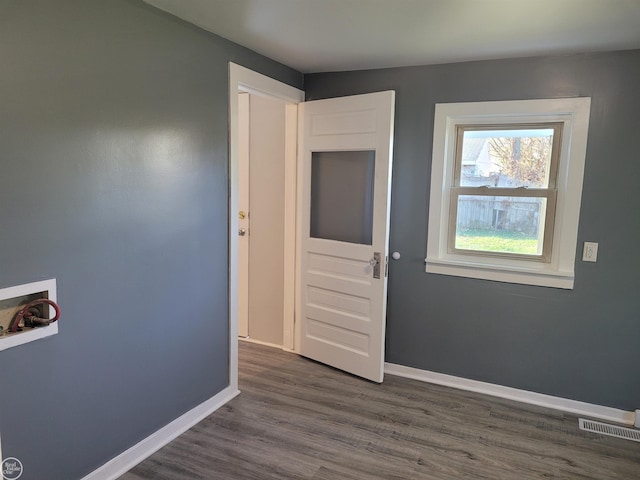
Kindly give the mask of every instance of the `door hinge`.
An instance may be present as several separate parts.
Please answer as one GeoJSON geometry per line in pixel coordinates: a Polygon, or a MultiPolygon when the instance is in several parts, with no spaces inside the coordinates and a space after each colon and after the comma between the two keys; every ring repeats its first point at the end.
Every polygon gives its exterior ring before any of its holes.
{"type": "Polygon", "coordinates": [[[388,277],[389,259],[389,257],[387,256],[385,256],[385,277],[388,277]]]}

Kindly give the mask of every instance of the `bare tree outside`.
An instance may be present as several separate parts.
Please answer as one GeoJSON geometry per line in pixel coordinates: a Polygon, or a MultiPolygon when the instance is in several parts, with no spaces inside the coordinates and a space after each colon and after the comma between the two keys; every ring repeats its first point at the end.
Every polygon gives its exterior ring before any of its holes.
{"type": "Polygon", "coordinates": [[[489,153],[495,160],[500,169],[500,174],[508,178],[519,186],[524,186],[536,188],[545,188],[548,184],[548,166],[550,161],[552,146],[552,136],[541,137],[527,136],[515,136],[513,137],[494,137],[489,139],[489,153]]]}

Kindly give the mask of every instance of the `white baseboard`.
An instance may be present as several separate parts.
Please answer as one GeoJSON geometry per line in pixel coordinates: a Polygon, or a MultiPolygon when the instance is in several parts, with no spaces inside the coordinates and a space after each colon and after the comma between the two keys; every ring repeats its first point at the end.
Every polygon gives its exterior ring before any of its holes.
{"type": "Polygon", "coordinates": [[[544,407],[560,410],[574,414],[600,419],[622,424],[633,425],[635,420],[634,412],[627,411],[544,394],[473,380],[390,363],[385,363],[384,372],[388,374],[455,388],[498,397],[544,407]]]}
{"type": "Polygon", "coordinates": [[[239,390],[228,387],[219,393],[181,416],[106,463],[86,476],[81,480],[115,480],[145,459],[183,433],[231,400],[240,393],[239,390]]]}

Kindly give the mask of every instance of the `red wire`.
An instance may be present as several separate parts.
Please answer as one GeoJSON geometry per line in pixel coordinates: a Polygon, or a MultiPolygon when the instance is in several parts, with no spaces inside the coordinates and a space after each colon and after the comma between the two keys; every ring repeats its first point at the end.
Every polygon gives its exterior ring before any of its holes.
{"type": "Polygon", "coordinates": [[[56,303],[51,300],[47,299],[39,299],[31,302],[26,305],[20,310],[16,316],[14,321],[10,326],[9,330],[12,334],[18,331],[19,323],[28,312],[30,308],[34,307],[40,304],[47,304],[53,307],[55,311],[55,315],[53,319],[50,319],[50,323],[56,322],[59,318],[61,313],[59,307],[56,303]]]}

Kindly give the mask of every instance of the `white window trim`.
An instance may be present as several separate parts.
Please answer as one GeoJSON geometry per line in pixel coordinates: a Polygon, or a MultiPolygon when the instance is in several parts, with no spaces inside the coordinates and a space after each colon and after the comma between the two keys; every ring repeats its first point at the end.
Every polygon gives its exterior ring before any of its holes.
{"type": "Polygon", "coordinates": [[[574,98],[442,104],[436,104],[434,131],[426,264],[426,272],[506,282],[572,289],[574,284],[574,269],[579,218],[591,100],[587,97],[574,98]],[[533,123],[538,122],[560,122],[564,123],[557,181],[558,191],[551,258],[549,263],[533,262],[525,260],[448,253],[447,232],[449,219],[450,199],[449,191],[453,181],[454,167],[455,126],[508,123],[533,123]]]}

